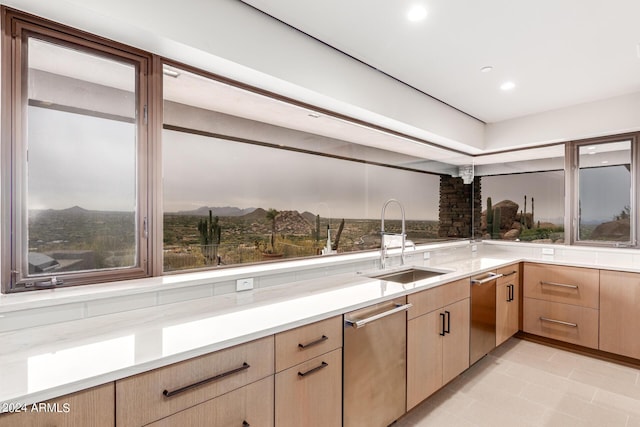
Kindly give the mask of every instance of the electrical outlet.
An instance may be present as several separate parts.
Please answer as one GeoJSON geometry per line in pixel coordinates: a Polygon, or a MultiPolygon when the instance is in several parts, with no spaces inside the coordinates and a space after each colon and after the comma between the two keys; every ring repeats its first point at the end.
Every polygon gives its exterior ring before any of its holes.
{"type": "Polygon", "coordinates": [[[542,248],[542,254],[545,255],[554,255],[554,248],[542,248]]]}
{"type": "Polygon", "coordinates": [[[430,259],[430,252],[424,252],[423,255],[423,259],[426,260],[430,259]]]}
{"type": "Polygon", "coordinates": [[[477,250],[477,245],[472,245],[471,247],[471,251],[474,252],[478,251],[477,250]]]}
{"type": "Polygon", "coordinates": [[[246,278],[242,279],[238,279],[236,282],[236,291],[241,291],[252,290],[253,288],[253,278],[246,278]]]}

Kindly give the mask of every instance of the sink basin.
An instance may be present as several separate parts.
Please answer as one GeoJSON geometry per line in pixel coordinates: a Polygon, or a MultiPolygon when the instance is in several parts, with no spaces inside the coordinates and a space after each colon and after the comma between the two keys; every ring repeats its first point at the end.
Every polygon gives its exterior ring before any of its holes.
{"type": "Polygon", "coordinates": [[[369,277],[381,280],[391,281],[393,282],[405,284],[441,275],[449,273],[451,271],[436,270],[416,268],[406,268],[408,269],[398,270],[370,276],[369,277]]]}

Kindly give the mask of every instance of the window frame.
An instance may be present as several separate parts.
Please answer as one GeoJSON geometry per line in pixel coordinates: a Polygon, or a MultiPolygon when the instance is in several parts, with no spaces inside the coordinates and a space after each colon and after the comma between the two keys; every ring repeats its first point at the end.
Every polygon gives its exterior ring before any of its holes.
{"type": "Polygon", "coordinates": [[[569,240],[566,244],[585,247],[638,248],[637,234],[640,226],[639,203],[639,198],[637,193],[640,189],[637,183],[638,177],[638,166],[640,162],[640,152],[638,145],[640,138],[640,133],[635,132],[581,140],[571,141],[566,144],[566,170],[572,172],[567,174],[568,178],[565,183],[567,197],[565,210],[570,214],[565,216],[565,230],[571,230],[569,240]],[[579,176],[580,172],[579,157],[579,148],[585,146],[618,142],[629,141],[631,153],[630,160],[630,171],[631,175],[630,188],[630,232],[629,241],[624,242],[589,240],[579,240],[579,209],[580,187],[579,176]]]}
{"type": "Polygon", "coordinates": [[[149,175],[149,130],[152,126],[147,114],[151,99],[149,85],[152,81],[149,76],[153,61],[150,54],[99,37],[30,15],[3,7],[2,52],[2,174],[2,219],[1,273],[3,292],[7,293],[27,290],[80,285],[150,276],[153,238],[150,225],[151,200],[150,193],[154,190],[148,186],[154,182],[149,175]],[[130,64],[136,69],[136,109],[134,122],[136,126],[136,210],[135,215],[136,265],[131,267],[39,275],[35,277],[23,274],[25,259],[24,246],[27,230],[26,187],[25,130],[26,122],[24,118],[28,104],[25,81],[27,77],[26,45],[31,36],[61,46],[130,64]],[[63,278],[63,284],[46,283],[55,277],[63,278]]]}

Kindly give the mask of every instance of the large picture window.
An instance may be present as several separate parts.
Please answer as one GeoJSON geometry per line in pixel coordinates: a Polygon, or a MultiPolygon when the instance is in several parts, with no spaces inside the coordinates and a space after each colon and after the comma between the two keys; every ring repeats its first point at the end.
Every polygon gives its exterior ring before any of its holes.
{"type": "Polygon", "coordinates": [[[10,83],[13,105],[10,166],[12,171],[11,212],[11,266],[10,288],[14,290],[77,284],[145,274],[146,251],[145,228],[146,208],[144,183],[146,135],[144,119],[146,58],[125,54],[114,49],[15,17],[11,18],[16,30],[11,59],[16,70],[10,83]]]}
{"type": "Polygon", "coordinates": [[[633,245],[635,230],[634,220],[635,216],[634,197],[634,178],[632,139],[621,139],[614,141],[603,142],[595,141],[576,144],[574,153],[576,162],[574,219],[575,241],[596,244],[633,245]]]}

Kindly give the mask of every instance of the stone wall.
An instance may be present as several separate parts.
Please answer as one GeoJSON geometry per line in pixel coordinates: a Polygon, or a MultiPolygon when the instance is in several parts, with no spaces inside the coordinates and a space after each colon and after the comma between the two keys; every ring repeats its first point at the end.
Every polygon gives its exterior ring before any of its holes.
{"type": "Polygon", "coordinates": [[[471,238],[473,229],[477,236],[479,238],[481,213],[481,177],[475,177],[473,184],[464,184],[462,178],[446,176],[442,175],[440,179],[439,225],[438,236],[444,238],[471,238]]]}

